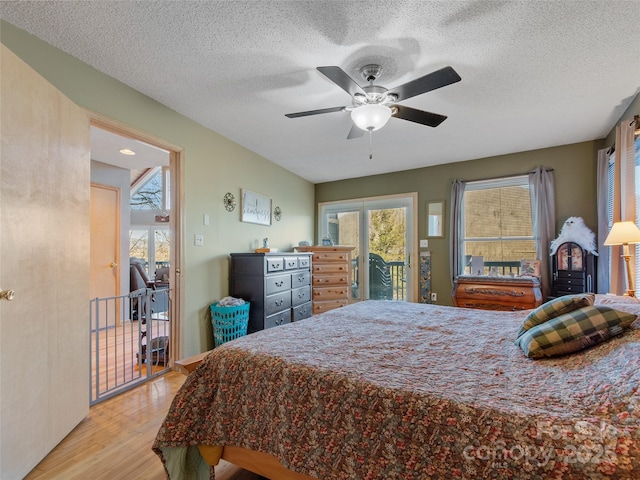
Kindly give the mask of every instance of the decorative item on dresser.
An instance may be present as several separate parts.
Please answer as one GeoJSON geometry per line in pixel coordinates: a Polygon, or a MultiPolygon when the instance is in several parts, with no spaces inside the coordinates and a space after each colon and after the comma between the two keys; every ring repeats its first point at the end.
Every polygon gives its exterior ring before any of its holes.
{"type": "Polygon", "coordinates": [[[455,280],[452,294],[454,305],[458,307],[482,309],[487,310],[501,310],[506,311],[532,309],[542,304],[542,297],[539,278],[533,277],[498,277],[462,275],[455,280]]]}
{"type": "Polygon", "coordinates": [[[313,315],[347,305],[349,301],[351,288],[351,252],[356,247],[335,245],[333,246],[300,246],[296,248],[299,252],[312,252],[312,287],[313,315]]]}
{"type": "Polygon", "coordinates": [[[232,253],[230,263],[230,295],[250,302],[248,334],[261,330],[304,319],[312,315],[311,292],[311,255],[307,253],[232,253]]]}
{"type": "Polygon", "coordinates": [[[551,295],[556,297],[571,294],[587,292],[594,293],[596,286],[596,258],[593,254],[578,244],[573,242],[567,242],[558,246],[556,251],[552,258],[553,277],[552,282],[551,295]]]}

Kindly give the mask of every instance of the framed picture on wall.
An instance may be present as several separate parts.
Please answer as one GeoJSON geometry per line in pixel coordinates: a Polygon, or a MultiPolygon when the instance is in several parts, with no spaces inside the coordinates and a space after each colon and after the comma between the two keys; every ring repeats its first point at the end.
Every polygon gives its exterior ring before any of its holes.
{"type": "Polygon", "coordinates": [[[527,276],[540,277],[540,260],[521,260],[521,264],[520,273],[521,276],[527,276]]]}
{"type": "Polygon", "coordinates": [[[266,196],[247,190],[242,189],[242,202],[241,221],[243,222],[252,223],[271,226],[271,208],[272,200],[266,196]]]}

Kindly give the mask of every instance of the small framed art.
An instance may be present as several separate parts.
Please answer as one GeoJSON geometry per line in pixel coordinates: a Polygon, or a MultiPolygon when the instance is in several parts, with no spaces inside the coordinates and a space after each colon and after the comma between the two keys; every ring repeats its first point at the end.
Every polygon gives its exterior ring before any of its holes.
{"type": "Polygon", "coordinates": [[[271,226],[271,204],[272,202],[270,198],[247,190],[242,190],[242,212],[241,221],[245,222],[271,226]]]}
{"type": "Polygon", "coordinates": [[[540,260],[521,260],[521,264],[520,273],[521,276],[529,276],[540,277],[540,260]]]}

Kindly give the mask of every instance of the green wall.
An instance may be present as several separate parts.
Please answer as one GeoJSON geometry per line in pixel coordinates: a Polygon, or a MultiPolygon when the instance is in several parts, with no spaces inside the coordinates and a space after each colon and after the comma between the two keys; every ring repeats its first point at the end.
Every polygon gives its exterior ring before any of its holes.
{"type": "Polygon", "coordinates": [[[0,41],[74,102],[83,107],[184,148],[185,157],[183,194],[185,236],[183,273],[184,283],[184,314],[182,322],[183,355],[190,356],[213,347],[208,306],[228,293],[228,253],[233,252],[248,252],[260,245],[263,237],[268,237],[272,247],[290,251],[299,240],[313,237],[314,185],[303,179],[174,111],[8,23],[0,21],[0,41]],[[274,206],[281,206],[283,219],[269,227],[240,222],[239,208],[230,214],[223,207],[223,195],[229,191],[239,198],[241,189],[247,189],[271,197],[274,206]],[[193,238],[196,233],[204,235],[204,247],[195,247],[193,238]],[[210,226],[203,225],[203,214],[210,215],[210,226]]]}
{"type": "Polygon", "coordinates": [[[432,291],[438,293],[438,304],[451,305],[451,284],[449,270],[449,215],[451,183],[457,178],[469,181],[525,173],[539,166],[554,168],[557,224],[557,231],[568,216],[581,216],[592,230],[596,231],[597,225],[596,194],[596,165],[597,151],[603,145],[601,140],[557,147],[411,170],[316,185],[316,202],[321,202],[409,192],[418,192],[418,238],[426,238],[426,204],[431,201],[446,200],[445,238],[429,238],[429,249],[432,254],[432,291]]]}

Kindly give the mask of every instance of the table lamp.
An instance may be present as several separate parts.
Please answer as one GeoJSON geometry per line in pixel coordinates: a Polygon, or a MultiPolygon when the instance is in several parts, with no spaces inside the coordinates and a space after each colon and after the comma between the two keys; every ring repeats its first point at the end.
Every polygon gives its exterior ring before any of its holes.
{"type": "Polygon", "coordinates": [[[622,257],[624,258],[628,285],[627,291],[625,295],[633,297],[635,296],[635,289],[633,280],[633,276],[630,265],[629,243],[640,243],[640,230],[633,221],[623,221],[614,223],[603,245],[611,246],[612,245],[623,245],[623,250],[622,257]]]}

